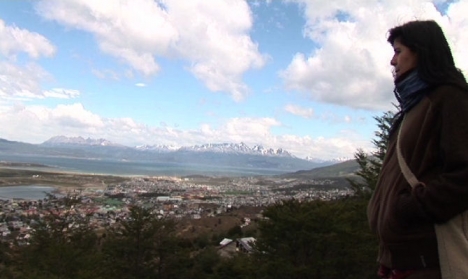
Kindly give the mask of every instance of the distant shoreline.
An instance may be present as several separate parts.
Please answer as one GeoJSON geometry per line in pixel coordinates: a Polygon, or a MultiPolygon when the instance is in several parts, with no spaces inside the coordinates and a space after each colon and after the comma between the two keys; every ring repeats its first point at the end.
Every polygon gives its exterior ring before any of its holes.
{"type": "Polygon", "coordinates": [[[122,182],[127,180],[131,177],[102,174],[93,174],[56,170],[58,169],[46,165],[30,163],[21,163],[0,161],[0,187],[9,187],[31,185],[50,187],[57,189],[57,192],[62,193],[74,190],[94,188],[97,189],[104,189],[107,185],[122,182]]]}
{"type": "Polygon", "coordinates": [[[22,170],[43,171],[48,171],[48,172],[60,174],[61,173],[79,175],[99,175],[108,176],[113,175],[111,176],[130,177],[142,177],[145,175],[118,175],[102,173],[95,173],[80,171],[64,170],[56,169],[58,168],[53,166],[42,164],[32,163],[16,162],[4,161],[0,161],[0,168],[6,168],[22,170]]]}
{"type": "Polygon", "coordinates": [[[24,168],[53,168],[50,166],[42,164],[30,163],[16,162],[4,161],[0,161],[0,167],[5,167],[24,168]]]}

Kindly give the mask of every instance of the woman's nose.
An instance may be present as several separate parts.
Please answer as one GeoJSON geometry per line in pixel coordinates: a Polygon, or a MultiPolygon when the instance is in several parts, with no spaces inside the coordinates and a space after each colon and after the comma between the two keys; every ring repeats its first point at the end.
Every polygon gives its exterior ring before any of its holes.
{"type": "Polygon", "coordinates": [[[396,64],[396,56],[394,55],[390,61],[390,64],[393,66],[397,65],[396,64]]]}

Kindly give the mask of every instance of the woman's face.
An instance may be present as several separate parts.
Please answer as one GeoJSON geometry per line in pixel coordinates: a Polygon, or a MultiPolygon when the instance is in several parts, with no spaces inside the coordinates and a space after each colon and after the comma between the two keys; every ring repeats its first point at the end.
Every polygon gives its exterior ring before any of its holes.
{"type": "Polygon", "coordinates": [[[417,67],[417,54],[401,43],[398,38],[393,41],[394,56],[391,60],[391,64],[394,68],[394,78],[397,78],[406,72],[417,67]]]}

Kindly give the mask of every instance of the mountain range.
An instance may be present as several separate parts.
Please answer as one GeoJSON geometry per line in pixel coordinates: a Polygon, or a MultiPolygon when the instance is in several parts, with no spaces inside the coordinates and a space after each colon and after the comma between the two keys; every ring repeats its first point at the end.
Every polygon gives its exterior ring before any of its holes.
{"type": "MultiPolygon", "coordinates": [[[[211,143],[200,145],[177,147],[165,145],[143,145],[132,147],[137,150],[142,151],[158,152],[163,153],[178,151],[193,152],[210,152],[234,154],[244,154],[259,155],[272,156],[295,157],[287,151],[283,149],[279,149],[265,148],[259,144],[252,147],[252,148],[241,142],[242,143],[211,143]]],[[[55,136],[44,142],[40,145],[52,147],[64,147],[93,146],[101,146],[126,147],[123,145],[114,143],[104,139],[97,139],[78,137],[55,136]]]]}
{"type": "Polygon", "coordinates": [[[231,169],[240,170],[251,173],[261,173],[265,172],[278,174],[309,170],[320,167],[336,164],[338,161],[309,160],[296,157],[284,149],[278,149],[266,148],[260,145],[250,147],[244,143],[213,143],[191,146],[178,147],[159,145],[129,147],[103,139],[97,139],[77,137],[56,136],[40,144],[34,144],[0,139],[0,160],[12,160],[22,158],[23,161],[31,158],[35,159],[34,163],[41,163],[40,158],[47,158],[47,163],[54,158],[73,158],[83,160],[122,162],[128,162],[149,164],[161,166],[163,165],[194,166],[211,170],[220,169],[231,169]]]}

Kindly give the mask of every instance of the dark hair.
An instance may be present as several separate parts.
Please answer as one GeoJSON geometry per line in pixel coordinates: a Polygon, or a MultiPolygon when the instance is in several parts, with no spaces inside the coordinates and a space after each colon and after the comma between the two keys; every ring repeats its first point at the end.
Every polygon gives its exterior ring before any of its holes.
{"type": "Polygon", "coordinates": [[[443,83],[455,83],[466,88],[466,81],[464,76],[458,68],[456,68],[450,48],[445,36],[440,26],[434,20],[421,21],[417,20],[408,22],[400,26],[395,27],[389,30],[388,42],[393,45],[394,41],[397,40],[418,55],[418,63],[417,68],[420,78],[427,83],[431,85],[435,85],[443,83]]]}

